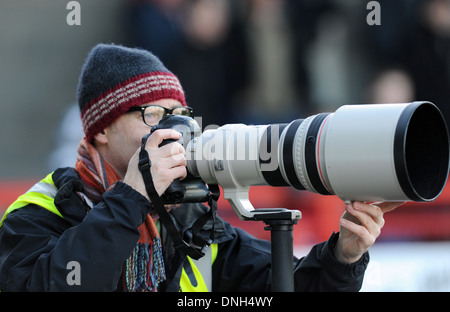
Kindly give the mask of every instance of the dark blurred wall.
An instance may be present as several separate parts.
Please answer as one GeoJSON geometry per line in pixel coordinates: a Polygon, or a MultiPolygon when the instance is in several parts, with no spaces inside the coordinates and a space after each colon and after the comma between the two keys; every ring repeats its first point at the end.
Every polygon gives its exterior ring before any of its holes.
{"type": "Polygon", "coordinates": [[[0,5],[0,179],[15,177],[39,177],[48,171],[47,159],[55,144],[54,139],[61,120],[68,107],[75,102],[75,93],[80,69],[89,49],[99,41],[121,43],[123,36],[123,21],[122,12],[123,0],[79,0],[81,8],[81,26],[69,26],[65,20],[70,11],[66,9],[67,0],[1,0],[0,5]]]}

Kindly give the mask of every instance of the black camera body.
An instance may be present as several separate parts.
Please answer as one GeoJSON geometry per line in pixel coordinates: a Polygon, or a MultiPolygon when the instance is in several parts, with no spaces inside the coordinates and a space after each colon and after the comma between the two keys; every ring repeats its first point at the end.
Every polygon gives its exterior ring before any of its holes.
{"type": "MultiPolygon", "coordinates": [[[[193,203],[200,203],[208,201],[210,195],[210,191],[204,181],[199,177],[195,177],[188,171],[186,178],[182,180],[174,180],[161,197],[162,202],[166,204],[193,203]]],[[[179,115],[166,115],[156,126],[152,126],[151,133],[159,129],[174,129],[182,134],[182,138],[178,140],[168,139],[170,140],[164,140],[159,146],[163,146],[173,142],[178,142],[186,148],[190,141],[201,134],[201,129],[195,120],[191,117],[179,115]]]]}

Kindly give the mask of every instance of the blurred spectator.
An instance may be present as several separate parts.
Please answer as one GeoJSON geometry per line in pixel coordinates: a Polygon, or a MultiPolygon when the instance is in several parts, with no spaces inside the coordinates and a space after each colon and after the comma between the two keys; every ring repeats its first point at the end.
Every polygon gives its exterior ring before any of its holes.
{"type": "Polygon", "coordinates": [[[125,21],[128,38],[131,44],[151,51],[161,59],[169,68],[175,65],[180,54],[180,50],[183,49],[183,34],[181,29],[180,22],[185,6],[186,0],[128,0],[125,21]]]}
{"type": "Polygon", "coordinates": [[[318,109],[315,104],[315,100],[312,94],[313,84],[311,80],[311,67],[308,63],[309,57],[312,47],[317,40],[320,30],[320,22],[324,16],[328,15],[336,11],[336,6],[328,0],[286,0],[286,16],[290,27],[292,43],[292,56],[290,65],[292,72],[292,82],[296,92],[297,99],[304,115],[310,115],[317,112],[318,109]]]}
{"type": "Polygon", "coordinates": [[[186,18],[183,25],[186,37],[186,47],[177,68],[177,72],[187,94],[187,99],[195,109],[195,115],[204,117],[204,125],[211,124],[216,124],[220,125],[236,121],[233,112],[240,111],[238,107],[232,105],[231,101],[234,94],[238,93],[245,85],[247,81],[247,55],[245,39],[243,35],[243,27],[239,9],[239,1],[219,0],[197,0],[190,1],[190,5],[186,12],[186,18]]]}
{"type": "Polygon", "coordinates": [[[357,1],[340,0],[336,1],[322,0],[287,0],[288,8],[287,12],[293,32],[294,56],[292,63],[294,70],[294,80],[295,88],[299,95],[302,111],[306,111],[306,115],[314,114],[327,111],[333,111],[344,104],[361,102],[362,91],[368,80],[368,62],[361,52],[363,48],[361,44],[362,30],[366,24],[366,17],[367,11],[364,3],[357,1]]]}
{"type": "Polygon", "coordinates": [[[416,92],[415,97],[419,100],[428,100],[435,103],[441,110],[446,118],[447,124],[450,124],[450,0],[428,0],[422,2],[418,9],[420,13],[418,20],[418,27],[411,33],[399,59],[404,60],[406,68],[410,73],[415,85],[416,92]]]}
{"type": "Polygon", "coordinates": [[[447,122],[450,123],[450,0],[403,0],[395,1],[381,0],[382,15],[381,26],[372,27],[367,25],[365,40],[362,44],[366,47],[365,53],[369,56],[369,60],[374,68],[387,66],[402,67],[405,73],[409,75],[413,85],[414,91],[413,100],[428,100],[435,103],[442,111],[447,122]]]}
{"type": "Polygon", "coordinates": [[[368,103],[405,103],[414,101],[414,88],[413,83],[409,75],[404,70],[393,68],[385,69],[378,75],[369,89],[369,96],[368,103]]]}
{"type": "Polygon", "coordinates": [[[299,96],[293,83],[294,71],[292,64],[294,59],[292,43],[292,31],[286,17],[286,0],[248,0],[246,10],[245,34],[249,49],[248,65],[249,73],[249,83],[244,93],[234,99],[241,103],[239,114],[243,122],[253,124],[273,122],[285,122],[290,121],[300,113],[298,100],[299,96]]]}
{"type": "MultiPolygon", "coordinates": [[[[364,22],[362,23],[365,27],[363,26],[364,34],[361,38],[360,44],[363,49],[362,51],[375,68],[381,66],[385,67],[399,61],[399,56],[404,47],[405,41],[417,26],[418,7],[421,0],[398,0],[394,1],[388,0],[379,0],[381,11],[381,26],[371,26],[364,22]]],[[[363,11],[364,15],[369,11],[363,11]]]]}
{"type": "Polygon", "coordinates": [[[160,0],[149,0],[147,1],[130,1],[128,22],[131,44],[150,50],[160,57],[170,70],[176,74],[183,84],[189,105],[194,106],[194,115],[203,117],[203,125],[231,123],[232,119],[231,97],[246,83],[246,46],[243,40],[241,20],[239,16],[239,1],[219,0],[172,0],[167,2],[160,0]]]}

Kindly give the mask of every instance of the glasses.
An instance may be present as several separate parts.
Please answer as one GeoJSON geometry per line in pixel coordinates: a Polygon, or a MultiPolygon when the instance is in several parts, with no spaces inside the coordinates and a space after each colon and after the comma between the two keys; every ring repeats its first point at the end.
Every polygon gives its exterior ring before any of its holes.
{"type": "Polygon", "coordinates": [[[169,114],[186,116],[191,118],[194,110],[190,107],[186,106],[180,106],[170,109],[157,105],[146,105],[144,106],[138,106],[130,108],[127,112],[139,111],[145,124],[149,126],[153,126],[158,124],[160,120],[169,114]]]}

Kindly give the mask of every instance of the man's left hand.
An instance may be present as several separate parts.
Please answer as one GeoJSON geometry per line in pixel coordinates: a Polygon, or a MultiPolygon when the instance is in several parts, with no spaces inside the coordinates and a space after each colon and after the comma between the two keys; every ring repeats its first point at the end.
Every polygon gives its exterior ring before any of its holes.
{"type": "Polygon", "coordinates": [[[373,245],[380,234],[385,222],[383,216],[385,212],[391,211],[404,203],[402,202],[380,202],[369,204],[358,202],[354,202],[347,205],[345,211],[340,220],[340,229],[339,238],[335,248],[335,255],[338,260],[342,262],[351,263],[358,261],[367,250],[373,245]]]}

